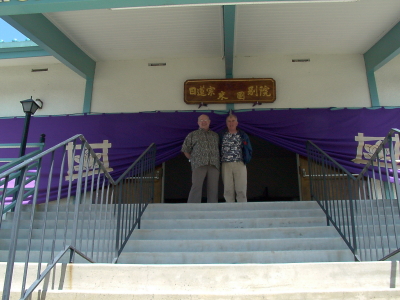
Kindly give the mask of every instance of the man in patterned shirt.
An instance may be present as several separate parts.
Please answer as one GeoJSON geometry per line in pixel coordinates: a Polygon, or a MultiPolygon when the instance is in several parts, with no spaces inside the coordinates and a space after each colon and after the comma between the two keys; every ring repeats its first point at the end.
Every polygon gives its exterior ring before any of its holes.
{"type": "Polygon", "coordinates": [[[248,135],[243,131],[237,128],[238,124],[237,117],[231,113],[226,120],[227,128],[219,133],[221,147],[222,177],[224,185],[224,197],[227,202],[235,202],[235,197],[237,202],[247,202],[247,171],[246,164],[250,161],[252,154],[252,147],[248,135]]]}
{"type": "Polygon", "coordinates": [[[198,117],[198,121],[199,129],[189,133],[184,142],[181,150],[189,160],[191,162],[192,174],[192,185],[188,199],[188,203],[201,203],[202,192],[202,188],[205,177],[207,177],[207,203],[218,203],[218,187],[220,163],[219,146],[219,139],[218,134],[209,129],[210,121],[209,117],[203,114],[198,117]]]}

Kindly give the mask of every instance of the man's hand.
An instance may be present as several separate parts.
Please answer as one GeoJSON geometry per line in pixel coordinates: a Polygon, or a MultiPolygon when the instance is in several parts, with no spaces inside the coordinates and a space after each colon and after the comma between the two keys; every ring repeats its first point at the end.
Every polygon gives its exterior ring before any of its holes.
{"type": "Polygon", "coordinates": [[[189,161],[191,157],[190,153],[184,152],[184,154],[189,161]]]}

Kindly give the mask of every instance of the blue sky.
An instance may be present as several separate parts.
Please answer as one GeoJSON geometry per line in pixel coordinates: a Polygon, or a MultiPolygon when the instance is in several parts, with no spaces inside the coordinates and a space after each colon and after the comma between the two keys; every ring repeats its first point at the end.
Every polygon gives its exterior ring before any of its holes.
{"type": "Polygon", "coordinates": [[[0,40],[2,40],[5,42],[10,42],[14,39],[16,39],[19,41],[25,41],[27,38],[13,27],[0,18],[0,40]]]}

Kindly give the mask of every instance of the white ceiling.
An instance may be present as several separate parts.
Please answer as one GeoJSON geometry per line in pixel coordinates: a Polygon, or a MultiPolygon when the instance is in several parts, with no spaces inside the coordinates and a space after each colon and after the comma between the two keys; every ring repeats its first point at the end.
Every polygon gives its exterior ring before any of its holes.
{"type": "MultiPolygon", "coordinates": [[[[236,5],[236,12],[234,56],[258,56],[277,53],[290,55],[307,54],[363,54],[400,21],[400,0],[360,0],[356,2],[328,3],[262,4],[236,5]]],[[[202,6],[155,8],[145,8],[126,10],[112,10],[108,9],[47,13],[44,15],[84,51],[96,61],[143,59],[153,60],[166,58],[223,57],[224,51],[223,18],[222,6],[202,6]]],[[[30,61],[26,58],[24,64],[30,61]]],[[[10,65],[10,60],[4,60],[10,65]]]]}

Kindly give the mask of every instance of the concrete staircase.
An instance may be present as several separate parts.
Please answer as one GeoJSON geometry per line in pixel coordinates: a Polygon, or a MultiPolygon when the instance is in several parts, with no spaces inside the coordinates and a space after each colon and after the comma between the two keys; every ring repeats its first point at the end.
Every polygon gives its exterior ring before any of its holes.
{"type": "MultiPolygon", "coordinates": [[[[326,218],[316,202],[265,202],[259,203],[176,204],[151,204],[144,213],[140,229],[135,230],[116,264],[60,264],[34,292],[33,298],[50,300],[57,299],[69,300],[136,299],[144,300],[201,299],[241,300],[248,299],[296,300],[315,299],[400,299],[400,271],[398,262],[354,262],[353,256],[334,228],[326,226],[326,218]]],[[[19,299],[23,264],[15,264],[12,299],[19,299]]],[[[5,273],[5,264],[0,262],[0,273],[5,273]]],[[[28,283],[33,282],[36,274],[29,274],[28,283]]]]}
{"type": "Polygon", "coordinates": [[[146,210],[142,219],[141,229],[135,231],[119,259],[118,263],[153,264],[204,264],[227,263],[231,264],[248,263],[283,263],[318,262],[335,262],[354,261],[353,255],[334,228],[326,226],[326,218],[316,202],[262,202],[240,203],[192,204],[152,204],[146,210]]]}

